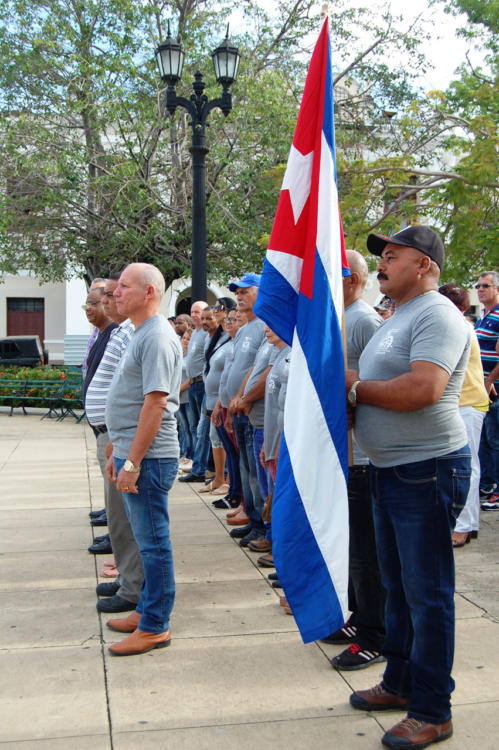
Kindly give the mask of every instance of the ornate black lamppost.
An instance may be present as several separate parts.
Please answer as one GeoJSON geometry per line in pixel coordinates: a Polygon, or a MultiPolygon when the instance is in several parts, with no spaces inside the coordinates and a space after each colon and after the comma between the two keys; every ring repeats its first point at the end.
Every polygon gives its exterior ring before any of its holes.
{"type": "Polygon", "coordinates": [[[211,101],[203,93],[205,86],[201,72],[196,71],[192,85],[194,92],[189,99],[177,96],[175,88],[181,77],[184,59],[184,53],[180,44],[171,39],[169,24],[168,25],[168,36],[158,47],[155,53],[161,78],[167,85],[165,97],[166,108],[172,116],[178,106],[184,107],[191,116],[192,140],[190,151],[192,155],[193,185],[192,208],[192,241],[191,264],[192,285],[191,300],[207,300],[206,247],[206,217],[205,158],[209,150],[206,146],[205,139],[206,121],[210,111],[218,106],[226,117],[232,108],[232,97],[229,89],[236,79],[240,60],[238,49],[230,44],[228,37],[228,25],[226,38],[212,54],[216,79],[223,89],[222,96],[211,101]]]}

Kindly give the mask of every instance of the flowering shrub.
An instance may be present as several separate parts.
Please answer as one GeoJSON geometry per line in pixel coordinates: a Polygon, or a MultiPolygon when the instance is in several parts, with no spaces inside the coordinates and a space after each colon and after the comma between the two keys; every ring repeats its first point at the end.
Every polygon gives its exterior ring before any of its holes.
{"type": "Polygon", "coordinates": [[[23,404],[39,408],[48,408],[61,398],[74,404],[74,408],[82,408],[82,382],[81,371],[67,368],[41,366],[36,368],[22,367],[6,367],[0,368],[0,404],[17,407],[23,404]]]}

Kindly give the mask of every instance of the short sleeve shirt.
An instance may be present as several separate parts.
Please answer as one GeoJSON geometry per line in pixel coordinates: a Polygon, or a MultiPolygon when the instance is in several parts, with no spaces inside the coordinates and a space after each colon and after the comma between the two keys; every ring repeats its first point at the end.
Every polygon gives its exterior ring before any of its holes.
{"type": "Polygon", "coordinates": [[[249,370],[254,364],[258,349],[265,339],[264,324],[260,319],[256,318],[247,323],[239,329],[234,339],[234,352],[232,362],[228,376],[226,385],[229,402],[236,396],[249,370]]]}
{"type": "Polygon", "coordinates": [[[169,322],[161,314],[148,319],[137,328],[116,370],[110,386],[106,409],[106,424],[116,457],[125,459],[135,436],[140,414],[147,394],[154,392],[167,393],[167,405],[158,431],[145,454],[145,458],[178,458],[179,451],[175,413],[178,407],[182,364],[182,353],[179,340],[169,322]]]}
{"type": "Polygon", "coordinates": [[[374,334],[361,355],[359,365],[360,380],[388,380],[409,372],[413,362],[424,361],[436,364],[443,368],[450,376],[442,397],[437,403],[416,411],[401,412],[361,403],[356,407],[355,422],[355,435],[360,448],[367,454],[373,464],[381,468],[415,462],[445,455],[461,448],[468,442],[465,427],[459,413],[458,404],[470,350],[470,328],[463,316],[448,299],[433,291],[414,298],[400,307],[374,334]]]}

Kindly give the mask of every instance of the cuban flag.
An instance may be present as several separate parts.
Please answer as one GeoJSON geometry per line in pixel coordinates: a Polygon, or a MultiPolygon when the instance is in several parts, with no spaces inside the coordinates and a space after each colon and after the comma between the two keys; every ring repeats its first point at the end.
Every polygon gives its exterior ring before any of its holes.
{"type": "Polygon", "coordinates": [[[346,259],[336,183],[333,108],[333,85],[328,23],[326,18],[311,60],[295,132],[284,177],[254,312],[280,337],[292,346],[284,418],[272,512],[273,555],[279,578],[305,643],[324,638],[342,626],[346,622],[348,598],[348,510],[347,489],[348,451],[343,348],[340,322],[343,314],[342,276],[350,273],[346,259]]]}

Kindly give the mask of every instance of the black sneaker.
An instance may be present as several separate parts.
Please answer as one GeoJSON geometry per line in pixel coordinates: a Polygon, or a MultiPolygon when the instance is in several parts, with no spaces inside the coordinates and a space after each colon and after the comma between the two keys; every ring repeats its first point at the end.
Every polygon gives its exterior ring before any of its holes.
{"type": "Polygon", "coordinates": [[[374,663],[385,661],[385,657],[377,651],[369,649],[363,649],[355,642],[337,656],[332,659],[331,663],[334,668],[341,671],[351,671],[363,669],[374,663]]]}
{"type": "Polygon", "coordinates": [[[482,489],[479,490],[479,498],[481,502],[487,501],[496,491],[497,493],[497,485],[493,484],[495,485],[490,489],[486,490],[482,489]]]}
{"type": "Polygon", "coordinates": [[[350,621],[347,621],[344,626],[327,637],[321,640],[321,642],[337,645],[349,644],[354,642],[357,632],[356,626],[350,624],[350,621]]]}
{"type": "Polygon", "coordinates": [[[232,507],[231,506],[228,500],[229,499],[223,498],[217,499],[213,501],[212,502],[212,506],[217,509],[229,509],[232,507]]]}

